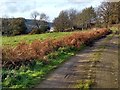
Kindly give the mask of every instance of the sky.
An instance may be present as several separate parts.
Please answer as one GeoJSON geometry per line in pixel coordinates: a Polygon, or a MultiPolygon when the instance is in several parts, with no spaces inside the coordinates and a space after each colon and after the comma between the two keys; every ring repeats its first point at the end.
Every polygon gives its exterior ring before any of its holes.
{"type": "Polygon", "coordinates": [[[80,11],[85,8],[88,7],[92,6],[95,7],[99,6],[102,1],[105,1],[103,0],[4,0],[2,1],[0,0],[0,17],[5,17],[3,16],[12,17],[23,17],[27,19],[31,19],[31,13],[35,11],[39,12],[40,13],[44,13],[48,15],[49,17],[49,21],[51,21],[56,17],[59,15],[60,11],[65,10],[67,10],[73,8],[77,10],[78,11],[80,11]]]}

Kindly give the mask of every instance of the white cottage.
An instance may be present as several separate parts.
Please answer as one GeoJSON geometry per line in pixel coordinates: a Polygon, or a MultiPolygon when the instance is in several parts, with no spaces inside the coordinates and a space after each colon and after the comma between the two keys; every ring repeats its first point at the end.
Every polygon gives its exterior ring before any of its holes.
{"type": "Polygon", "coordinates": [[[51,27],[50,30],[50,32],[53,32],[54,31],[54,27],[51,27]]]}

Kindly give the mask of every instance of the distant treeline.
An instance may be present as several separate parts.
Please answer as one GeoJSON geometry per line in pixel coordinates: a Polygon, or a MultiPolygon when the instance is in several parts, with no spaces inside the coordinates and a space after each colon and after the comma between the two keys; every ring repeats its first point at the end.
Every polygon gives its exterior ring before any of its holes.
{"type": "Polygon", "coordinates": [[[80,12],[76,11],[75,9],[65,10],[61,11],[58,17],[56,18],[55,18],[54,22],[54,26],[56,31],[63,31],[73,29],[85,29],[95,27],[106,27],[106,28],[111,26],[112,24],[116,24],[120,23],[120,1],[118,2],[105,2],[101,3],[101,5],[96,8],[90,7],[84,9],[80,12]]]}
{"type": "Polygon", "coordinates": [[[31,21],[33,22],[32,25],[27,23],[26,19],[24,18],[2,18],[2,35],[11,36],[25,34],[38,34],[46,32],[49,28],[48,23],[44,21],[39,21],[37,22],[41,23],[41,27],[39,28],[36,27],[35,24],[34,20],[31,21]],[[30,30],[30,32],[26,32],[28,31],[29,28],[30,30]]]}
{"type": "MultiPolygon", "coordinates": [[[[53,23],[54,31],[68,31],[79,30],[86,29],[94,27],[106,27],[106,28],[111,26],[111,25],[120,23],[120,1],[118,2],[105,2],[101,3],[101,5],[96,8],[91,7],[93,6],[84,9],[81,11],[79,11],[79,12],[74,9],[64,10],[59,13],[58,17],[53,20],[53,23]]],[[[25,19],[23,18],[3,18],[2,21],[2,34],[5,35],[9,36],[14,35],[26,34],[26,31],[28,28],[27,24],[26,26],[25,19]]],[[[31,14],[33,21],[33,26],[29,34],[38,34],[47,32],[50,28],[47,22],[48,16],[46,14],[42,13],[41,14],[35,11],[36,12],[31,13],[31,14]],[[39,20],[35,19],[37,18],[41,18],[39,20]]]]}

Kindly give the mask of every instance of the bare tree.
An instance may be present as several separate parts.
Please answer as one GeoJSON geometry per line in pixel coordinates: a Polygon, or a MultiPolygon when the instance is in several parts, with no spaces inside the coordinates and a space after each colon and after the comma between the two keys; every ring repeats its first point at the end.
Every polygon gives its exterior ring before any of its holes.
{"type": "Polygon", "coordinates": [[[32,13],[31,12],[31,16],[34,20],[34,25],[35,25],[37,26],[33,29],[37,29],[36,30],[37,33],[42,33],[46,31],[48,27],[48,22],[47,24],[48,16],[44,13],[39,13],[35,11],[32,13]],[[36,27],[37,27],[38,28],[36,28],[36,27]]]}
{"type": "Polygon", "coordinates": [[[99,16],[102,20],[104,24],[105,27],[109,27],[111,24],[115,24],[119,23],[119,15],[120,17],[119,12],[120,12],[119,7],[119,2],[104,2],[99,6],[98,13],[99,11],[99,16]]]}
{"type": "Polygon", "coordinates": [[[47,21],[49,17],[44,13],[41,13],[40,16],[40,20],[47,21]]]}
{"type": "Polygon", "coordinates": [[[71,23],[71,27],[73,27],[76,23],[75,18],[76,20],[77,11],[76,10],[72,8],[73,9],[69,9],[68,11],[68,15],[71,23]]]}
{"type": "Polygon", "coordinates": [[[76,22],[77,27],[80,27],[78,26],[82,27],[83,30],[83,27],[86,28],[91,28],[91,23],[93,23],[95,21],[96,15],[95,11],[93,7],[89,7],[82,10],[82,11],[77,14],[75,22],[76,22]]]}
{"type": "Polygon", "coordinates": [[[40,14],[36,11],[35,11],[31,13],[31,16],[34,20],[34,24],[35,24],[37,28],[39,28],[39,24],[37,18],[40,14]]]}
{"type": "Polygon", "coordinates": [[[40,14],[36,11],[35,11],[31,13],[31,17],[36,20],[36,19],[40,14]]]}
{"type": "Polygon", "coordinates": [[[70,28],[70,24],[71,26],[69,16],[67,11],[61,11],[58,17],[54,19],[54,26],[57,32],[58,31],[64,31],[66,29],[70,28]]]}

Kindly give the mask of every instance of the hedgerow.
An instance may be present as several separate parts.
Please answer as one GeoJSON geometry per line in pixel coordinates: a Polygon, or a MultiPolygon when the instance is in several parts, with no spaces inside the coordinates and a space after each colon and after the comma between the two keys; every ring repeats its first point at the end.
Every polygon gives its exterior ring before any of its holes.
{"type": "Polygon", "coordinates": [[[82,44],[88,45],[89,44],[95,40],[100,38],[106,35],[111,32],[107,29],[101,29],[97,30],[92,30],[85,32],[77,32],[59,39],[53,40],[55,39],[48,39],[44,41],[36,40],[31,43],[32,44],[27,44],[26,42],[22,42],[17,45],[16,47],[4,47],[2,50],[2,66],[6,68],[13,68],[20,67],[22,65],[27,65],[35,63],[35,61],[39,59],[40,61],[41,59],[41,62],[49,63],[49,61],[47,55],[58,50],[59,48],[66,47],[71,47],[79,49],[80,48],[82,44]]]}

